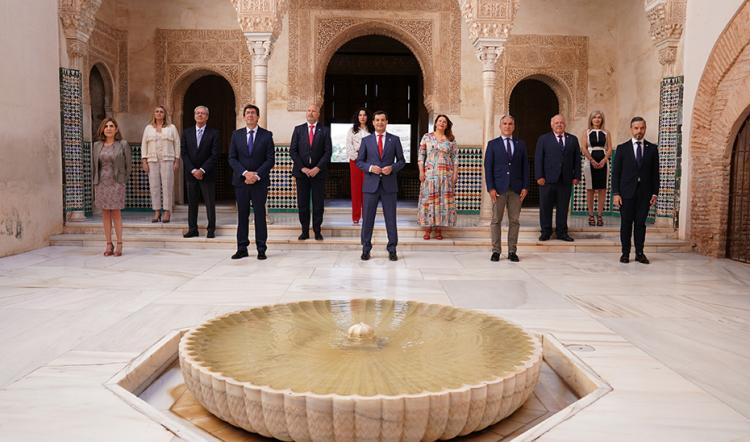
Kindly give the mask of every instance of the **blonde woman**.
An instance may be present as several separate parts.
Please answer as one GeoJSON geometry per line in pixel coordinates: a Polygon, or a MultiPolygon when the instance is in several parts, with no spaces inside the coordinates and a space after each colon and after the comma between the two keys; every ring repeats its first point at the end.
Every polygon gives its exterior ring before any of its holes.
{"type": "Polygon", "coordinates": [[[152,206],[154,213],[151,221],[155,223],[161,220],[164,224],[170,222],[173,203],[174,173],[179,169],[180,149],[180,136],[175,126],[170,123],[167,112],[164,106],[159,105],[154,110],[151,122],[144,128],[141,151],[143,171],[149,175],[149,184],[152,206]]]}
{"type": "Polygon", "coordinates": [[[95,142],[92,149],[92,174],[95,196],[95,206],[102,210],[102,216],[106,245],[104,256],[121,256],[123,243],[121,211],[125,205],[126,184],[129,178],[131,169],[131,149],[127,142],[123,140],[116,121],[112,118],[105,118],[98,129],[95,142]],[[117,247],[113,248],[112,235],[112,227],[114,223],[117,240],[117,247]]]}
{"type": "Polygon", "coordinates": [[[603,112],[596,110],[591,113],[588,120],[588,130],[582,138],[583,144],[582,153],[586,158],[583,168],[587,198],[588,222],[590,226],[603,226],[603,208],[605,200],[607,187],[608,169],[607,165],[612,153],[610,133],[605,129],[605,118],[603,112]],[[594,198],[595,194],[598,200],[597,207],[597,216],[596,221],[593,214],[594,198]]]}

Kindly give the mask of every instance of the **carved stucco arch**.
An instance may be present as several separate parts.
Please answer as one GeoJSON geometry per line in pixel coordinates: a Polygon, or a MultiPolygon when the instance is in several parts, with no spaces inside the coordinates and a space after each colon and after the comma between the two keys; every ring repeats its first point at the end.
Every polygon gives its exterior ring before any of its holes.
{"type": "Polygon", "coordinates": [[[95,69],[97,69],[102,77],[104,88],[104,102],[105,112],[107,117],[112,117],[114,110],[114,103],[117,102],[115,83],[112,71],[105,61],[101,60],[97,60],[92,63],[86,73],[87,80],[84,94],[87,98],[87,102],[91,104],[91,97],[88,96],[90,87],[90,73],[95,69]]]}
{"type": "Polygon", "coordinates": [[[509,112],[510,102],[510,98],[513,91],[520,82],[531,79],[540,81],[547,85],[553,91],[557,98],[559,106],[559,112],[569,122],[576,117],[571,112],[571,104],[573,101],[573,96],[572,92],[562,79],[558,77],[553,73],[547,72],[531,72],[526,75],[518,78],[508,83],[509,85],[506,90],[506,96],[504,97],[505,109],[505,113],[509,112]]]}
{"type": "Polygon", "coordinates": [[[430,56],[427,52],[413,36],[391,23],[372,20],[368,20],[340,30],[340,32],[331,38],[321,53],[316,57],[317,61],[315,68],[315,102],[320,106],[323,102],[323,93],[325,85],[325,77],[328,65],[335,54],[343,45],[352,40],[363,36],[376,35],[389,37],[398,41],[408,48],[415,57],[420,67],[423,79],[423,93],[424,103],[429,113],[433,113],[434,109],[433,95],[434,79],[434,73],[430,56]]]}
{"type": "MultiPolygon", "coordinates": [[[[215,75],[224,79],[230,86],[234,95],[235,103],[235,107],[244,106],[244,102],[240,101],[241,98],[239,85],[234,82],[219,70],[212,66],[196,66],[185,72],[176,79],[168,95],[167,101],[161,104],[167,106],[171,117],[172,123],[179,127],[182,121],[184,98],[188,89],[194,82],[203,77],[211,75],[215,75]]],[[[239,117],[240,112],[236,113],[239,117]]]]}
{"type": "Polygon", "coordinates": [[[720,257],[724,256],[726,251],[730,177],[734,141],[740,127],[750,112],[750,3],[746,2],[737,12],[717,40],[705,66],[698,88],[692,114],[692,127],[690,139],[690,206],[691,214],[690,237],[700,253],[720,257]]]}

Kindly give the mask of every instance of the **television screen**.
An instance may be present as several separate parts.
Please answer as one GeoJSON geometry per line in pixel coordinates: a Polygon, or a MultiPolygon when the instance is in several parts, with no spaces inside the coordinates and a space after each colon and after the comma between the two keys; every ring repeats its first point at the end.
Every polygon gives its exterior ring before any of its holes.
{"type": "MultiPolygon", "coordinates": [[[[346,141],[347,131],[352,130],[352,125],[347,123],[333,123],[331,126],[331,133],[333,152],[331,161],[337,163],[344,163],[348,162],[346,151],[346,141]]],[[[389,124],[386,131],[400,137],[404,153],[405,160],[408,164],[410,161],[411,139],[411,125],[407,124],[389,124]]]]}

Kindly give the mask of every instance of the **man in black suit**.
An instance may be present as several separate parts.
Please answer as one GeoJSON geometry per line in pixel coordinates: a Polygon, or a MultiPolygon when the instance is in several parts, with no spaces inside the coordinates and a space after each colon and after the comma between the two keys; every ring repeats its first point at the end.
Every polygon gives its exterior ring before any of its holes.
{"type": "Polygon", "coordinates": [[[660,185],[658,149],[656,145],[645,140],[646,122],[642,117],[634,117],[630,124],[632,139],[618,146],[612,174],[613,198],[614,204],[620,208],[621,222],[620,235],[622,251],[620,262],[628,264],[631,245],[631,233],[634,241],[636,253],[635,258],[639,263],[650,264],[644,253],[644,248],[646,228],[646,221],[650,207],[656,203],[660,185]]]}
{"type": "Polygon", "coordinates": [[[253,206],[254,216],[255,239],[257,250],[257,259],[262,260],[266,259],[266,249],[267,231],[265,206],[270,182],[270,172],[275,162],[275,149],[272,133],[258,126],[260,111],[258,107],[252,104],[247,104],[242,111],[247,126],[233,132],[229,150],[229,163],[233,171],[232,183],[234,187],[238,211],[237,250],[231,259],[240,259],[248,256],[248,221],[251,201],[253,206]]]}
{"type": "Polygon", "coordinates": [[[319,107],[312,104],[307,107],[306,117],[307,123],[295,127],[292,135],[290,147],[290,156],[293,162],[292,174],[295,178],[297,193],[297,199],[301,232],[298,240],[305,240],[309,238],[310,217],[310,200],[312,195],[313,216],[312,221],[313,229],[316,240],[324,240],[321,232],[324,210],[325,182],[328,166],[332,153],[332,143],[329,128],[324,127],[318,123],[319,113],[319,107]]]}
{"type": "Polygon", "coordinates": [[[518,262],[517,245],[520,226],[520,217],[522,202],[528,193],[529,179],[529,167],[525,142],[513,136],[515,121],[511,115],[504,115],[500,121],[501,136],[489,141],[486,149],[484,166],[487,190],[493,203],[493,215],[490,227],[492,240],[492,254],[490,260],[494,262],[499,261],[501,250],[501,225],[505,210],[507,206],[509,223],[508,240],[508,259],[512,262],[518,262]]]}
{"type": "Polygon", "coordinates": [[[556,235],[558,239],[571,242],[575,240],[568,234],[567,217],[572,187],[579,182],[581,174],[581,156],[579,143],[577,137],[564,131],[566,126],[564,117],[558,114],[551,118],[552,132],[543,135],[538,138],[535,155],[535,172],[540,194],[540,207],[539,211],[541,232],[540,241],[546,241],[551,238],[552,228],[552,209],[556,206],[556,235]]]}
{"type": "Polygon", "coordinates": [[[188,210],[188,231],[182,236],[186,238],[198,236],[197,218],[198,214],[199,193],[202,194],[206,209],[208,222],[207,227],[207,238],[214,238],[216,225],[215,196],[215,186],[220,148],[220,136],[218,130],[207,127],[206,123],[209,117],[209,109],[205,106],[197,106],[194,110],[195,127],[184,128],[181,138],[181,156],[184,167],[184,174],[187,186],[188,210]]]}

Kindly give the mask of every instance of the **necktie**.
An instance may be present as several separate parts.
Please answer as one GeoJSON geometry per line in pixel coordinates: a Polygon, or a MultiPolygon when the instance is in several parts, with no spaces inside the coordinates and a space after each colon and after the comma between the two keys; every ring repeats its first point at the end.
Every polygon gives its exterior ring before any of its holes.
{"type": "Polygon", "coordinates": [[[250,130],[247,142],[248,154],[252,155],[254,143],[254,130],[250,130]]]}
{"type": "Polygon", "coordinates": [[[203,132],[203,128],[198,128],[197,133],[197,147],[199,147],[202,139],[203,132]]]}
{"type": "Polygon", "coordinates": [[[378,137],[378,150],[380,159],[382,159],[383,153],[383,134],[379,134],[378,137]]]}
{"type": "Polygon", "coordinates": [[[643,154],[642,149],[642,145],[641,141],[637,141],[636,144],[637,150],[636,157],[636,161],[639,167],[640,167],[642,160],[643,154]]]}
{"type": "Polygon", "coordinates": [[[563,150],[565,149],[565,145],[564,144],[562,135],[558,135],[557,138],[558,138],[558,142],[561,148],[561,150],[563,150]]]}
{"type": "Polygon", "coordinates": [[[312,149],[314,134],[314,129],[315,125],[310,125],[309,128],[309,144],[311,149],[312,149]]]}
{"type": "Polygon", "coordinates": [[[510,142],[510,138],[505,138],[505,142],[506,152],[509,159],[512,158],[512,151],[510,142]]]}

